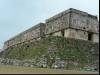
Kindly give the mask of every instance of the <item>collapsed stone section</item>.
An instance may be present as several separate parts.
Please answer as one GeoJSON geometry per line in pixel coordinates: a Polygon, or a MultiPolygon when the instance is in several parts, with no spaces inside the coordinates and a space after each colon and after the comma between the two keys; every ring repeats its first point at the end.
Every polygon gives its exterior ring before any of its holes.
{"type": "Polygon", "coordinates": [[[4,49],[6,49],[12,46],[20,43],[33,42],[36,40],[38,40],[44,37],[48,37],[49,35],[56,36],[62,36],[68,38],[72,38],[77,39],[86,40],[94,42],[99,42],[99,23],[97,17],[89,14],[85,12],[71,8],[70,9],[63,12],[46,20],[46,23],[40,23],[37,25],[31,28],[20,34],[9,40],[4,43],[4,49]]]}

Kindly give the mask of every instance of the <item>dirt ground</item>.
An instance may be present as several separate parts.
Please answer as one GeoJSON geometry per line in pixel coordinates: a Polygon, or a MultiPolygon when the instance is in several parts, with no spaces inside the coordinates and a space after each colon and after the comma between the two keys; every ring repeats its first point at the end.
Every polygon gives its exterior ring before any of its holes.
{"type": "Polygon", "coordinates": [[[25,67],[11,66],[0,65],[0,74],[99,74],[99,72],[95,72],[83,71],[67,70],[55,69],[39,68],[35,68],[25,67]]]}

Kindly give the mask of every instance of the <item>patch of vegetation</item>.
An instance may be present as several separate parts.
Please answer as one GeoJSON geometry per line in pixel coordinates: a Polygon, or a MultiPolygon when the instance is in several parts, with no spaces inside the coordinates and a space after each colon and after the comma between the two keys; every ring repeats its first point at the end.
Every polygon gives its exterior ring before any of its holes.
{"type": "Polygon", "coordinates": [[[85,71],[80,71],[72,70],[68,70],[54,69],[42,68],[38,68],[24,67],[12,66],[4,65],[0,65],[0,74],[99,74],[99,72],[95,72],[85,71]]]}
{"type": "Polygon", "coordinates": [[[81,40],[61,37],[55,36],[49,36],[51,37],[40,39],[42,40],[33,43],[21,44],[20,44],[16,46],[14,46],[4,51],[0,54],[1,56],[1,57],[5,58],[16,59],[22,60],[27,59],[32,59],[36,58],[38,59],[42,57],[44,55],[47,60],[47,64],[48,64],[50,68],[54,62],[55,62],[56,58],[60,58],[60,60],[63,60],[67,62],[68,63],[66,67],[70,69],[70,66],[73,66],[73,64],[69,62],[74,62],[72,63],[77,62],[78,64],[77,68],[78,67],[85,67],[83,66],[90,64],[91,62],[91,64],[98,60],[99,56],[99,44],[97,43],[95,43],[88,41],[81,40]]]}

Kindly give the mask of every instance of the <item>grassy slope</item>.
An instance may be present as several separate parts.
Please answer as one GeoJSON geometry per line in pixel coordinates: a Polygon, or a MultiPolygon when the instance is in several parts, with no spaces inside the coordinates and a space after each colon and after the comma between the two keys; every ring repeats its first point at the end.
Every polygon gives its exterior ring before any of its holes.
{"type": "MultiPolygon", "coordinates": [[[[28,59],[33,59],[37,57],[38,58],[39,58],[43,55],[45,55],[46,59],[47,57],[49,62],[50,62],[49,59],[51,57],[55,59],[57,57],[61,59],[62,60],[73,61],[81,63],[81,65],[80,66],[85,64],[88,63],[86,64],[90,63],[94,63],[97,59],[98,61],[99,56],[98,58],[99,52],[99,47],[98,43],[93,43],[88,41],[78,40],[72,39],[61,37],[48,37],[36,42],[37,43],[31,43],[25,44],[21,46],[21,45],[14,47],[13,47],[9,49],[4,51],[4,55],[2,55],[2,57],[14,59],[21,59],[19,60],[28,59]]],[[[70,66],[73,64],[69,64],[70,66]]]]}

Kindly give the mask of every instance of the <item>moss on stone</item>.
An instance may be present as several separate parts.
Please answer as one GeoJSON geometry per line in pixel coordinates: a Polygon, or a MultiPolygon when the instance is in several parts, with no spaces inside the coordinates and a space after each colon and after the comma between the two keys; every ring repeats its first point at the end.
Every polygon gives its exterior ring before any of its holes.
{"type": "MultiPolygon", "coordinates": [[[[97,59],[98,61],[99,55],[99,45],[98,43],[94,43],[89,41],[79,40],[68,38],[61,37],[55,36],[51,37],[53,36],[51,36],[47,38],[43,38],[42,40],[32,43],[29,43],[16,46],[14,46],[8,49],[3,52],[2,51],[2,56],[0,57],[15,59],[23,60],[26,59],[33,59],[37,57],[37,58],[41,58],[44,54],[45,56],[48,60],[49,62],[50,58],[53,58],[55,60],[56,58],[60,58],[60,60],[70,61],[74,62],[78,62],[81,67],[82,67],[87,64],[94,63],[97,59]]],[[[53,64],[52,62],[51,65],[53,64]]]]}

